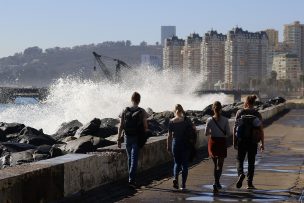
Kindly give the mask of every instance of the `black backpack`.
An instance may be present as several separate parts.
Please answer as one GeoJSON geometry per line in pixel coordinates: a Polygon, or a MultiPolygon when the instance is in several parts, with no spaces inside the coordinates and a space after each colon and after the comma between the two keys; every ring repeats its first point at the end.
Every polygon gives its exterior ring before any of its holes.
{"type": "Polygon", "coordinates": [[[247,112],[244,110],[243,109],[241,113],[240,111],[240,119],[239,117],[236,121],[236,135],[239,143],[240,142],[244,142],[249,143],[254,142],[253,135],[254,130],[258,128],[254,125],[254,123],[258,117],[254,115],[256,112],[247,112]]]}
{"type": "Polygon", "coordinates": [[[124,112],[124,130],[126,135],[129,136],[137,136],[143,133],[144,132],[143,117],[142,109],[140,108],[132,109],[129,107],[127,107],[124,112]]]}

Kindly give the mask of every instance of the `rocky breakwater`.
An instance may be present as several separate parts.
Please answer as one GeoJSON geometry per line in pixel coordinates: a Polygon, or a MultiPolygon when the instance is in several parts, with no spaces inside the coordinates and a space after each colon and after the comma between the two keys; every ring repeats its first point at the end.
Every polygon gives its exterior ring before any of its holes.
{"type": "MultiPolygon", "coordinates": [[[[80,122],[76,120],[61,124],[56,133],[49,135],[45,134],[42,129],[38,130],[20,123],[8,123],[0,122],[0,168],[8,167],[55,157],[70,153],[88,153],[96,151],[106,146],[114,145],[117,137],[119,120],[112,118],[107,118],[101,119],[95,118],[88,123],[84,125],[80,122]]],[[[147,111],[149,115],[148,122],[149,136],[160,136],[167,133],[169,120],[174,117],[174,112],[168,111],[155,113],[150,107],[147,111]]],[[[190,110],[186,111],[187,116],[192,120],[195,125],[204,125],[208,117],[213,115],[211,104],[202,110],[190,110]]],[[[234,117],[237,111],[243,107],[243,102],[237,103],[225,105],[224,104],[222,114],[228,118],[234,117]]],[[[278,97],[265,102],[256,102],[255,107],[258,110],[263,110],[269,107],[285,102],[285,99],[278,97]]]]}

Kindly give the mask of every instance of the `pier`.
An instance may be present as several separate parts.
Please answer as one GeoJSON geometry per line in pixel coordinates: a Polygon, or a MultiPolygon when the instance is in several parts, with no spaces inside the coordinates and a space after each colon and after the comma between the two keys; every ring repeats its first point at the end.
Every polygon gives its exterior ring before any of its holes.
{"type": "Polygon", "coordinates": [[[40,101],[42,101],[47,98],[48,92],[48,88],[37,88],[29,87],[31,88],[12,87],[0,87],[0,103],[13,103],[17,97],[29,97],[34,98],[40,101]]]}
{"type": "MultiPolygon", "coordinates": [[[[256,160],[254,183],[256,190],[246,190],[246,179],[244,180],[242,188],[238,189],[235,186],[237,180],[236,163],[236,151],[231,147],[228,148],[228,155],[225,160],[221,182],[223,186],[219,193],[213,194],[212,190],[213,178],[213,161],[207,157],[207,150],[203,148],[200,152],[197,162],[190,167],[187,183],[187,192],[182,192],[172,188],[172,164],[168,164],[138,175],[138,183],[142,186],[135,190],[129,189],[125,182],[121,182],[106,186],[90,191],[79,196],[70,197],[60,201],[61,203],[72,202],[78,203],[83,202],[177,202],[187,202],[191,201],[210,202],[288,202],[303,202],[304,198],[302,194],[304,185],[304,148],[303,132],[304,128],[304,109],[293,109],[265,122],[269,125],[265,129],[265,152],[258,152],[256,160]]],[[[248,169],[245,163],[245,171],[248,169]]]]}
{"type": "MultiPolygon", "coordinates": [[[[236,152],[231,145],[228,149],[228,155],[223,170],[221,181],[223,187],[218,194],[212,194],[213,174],[213,163],[208,157],[206,148],[208,139],[204,134],[204,126],[197,126],[198,136],[196,146],[199,152],[195,162],[191,164],[187,184],[187,191],[183,192],[172,188],[172,155],[166,150],[166,136],[151,137],[141,150],[139,158],[137,182],[139,187],[135,189],[128,187],[127,180],[127,156],[124,148],[118,149],[116,145],[100,148],[97,152],[85,154],[69,154],[54,158],[2,169],[0,175],[0,202],[73,202],[77,203],[88,202],[161,202],[180,201],[225,202],[229,201],[240,202],[248,201],[259,202],[296,202],[303,200],[304,174],[303,132],[304,128],[304,106],[303,101],[299,103],[282,103],[260,111],[265,125],[265,151],[257,155],[254,183],[256,190],[246,190],[246,180],[241,190],[234,187],[237,180],[236,163],[236,152]]],[[[235,120],[229,119],[230,130],[234,124],[235,120]]]]}

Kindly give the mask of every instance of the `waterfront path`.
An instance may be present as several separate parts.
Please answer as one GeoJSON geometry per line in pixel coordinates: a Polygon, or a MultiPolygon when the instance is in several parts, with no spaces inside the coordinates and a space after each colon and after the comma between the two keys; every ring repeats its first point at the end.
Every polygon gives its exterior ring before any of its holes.
{"type": "Polygon", "coordinates": [[[198,163],[190,167],[187,187],[188,191],[181,192],[172,188],[172,179],[170,176],[172,164],[168,164],[140,175],[139,182],[142,186],[136,190],[129,189],[125,183],[115,183],[95,189],[86,193],[63,200],[63,202],[112,202],[116,201],[125,202],[157,202],[192,201],[215,202],[242,202],[246,201],[259,202],[298,202],[301,198],[301,194],[303,190],[304,184],[304,109],[292,110],[273,122],[265,128],[265,151],[258,154],[256,162],[256,171],[254,179],[254,184],[258,190],[246,190],[246,179],[241,189],[236,189],[235,184],[237,177],[235,163],[236,152],[231,146],[228,150],[228,156],[225,162],[221,182],[224,187],[219,193],[214,195],[212,192],[213,174],[213,166],[212,161],[206,157],[206,150],[202,150],[198,163]]]}

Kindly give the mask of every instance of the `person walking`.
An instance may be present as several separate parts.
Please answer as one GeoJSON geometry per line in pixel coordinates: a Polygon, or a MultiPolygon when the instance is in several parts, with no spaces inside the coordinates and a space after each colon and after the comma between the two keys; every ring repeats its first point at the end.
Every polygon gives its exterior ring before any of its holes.
{"type": "Polygon", "coordinates": [[[121,148],[122,138],[122,132],[124,131],[126,145],[126,149],[128,161],[129,185],[134,188],[137,186],[135,181],[138,162],[139,148],[139,136],[145,136],[148,127],[147,120],[147,115],[146,111],[138,106],[140,102],[141,97],[139,93],[133,92],[131,99],[132,104],[130,107],[126,107],[123,111],[121,115],[120,124],[118,131],[118,136],[117,143],[119,148],[121,148]]]}
{"type": "Polygon", "coordinates": [[[175,189],[179,189],[179,184],[178,177],[181,170],[182,172],[182,178],[181,189],[183,192],[186,188],[186,182],[188,174],[188,165],[190,154],[190,148],[187,135],[187,130],[189,127],[196,131],[195,127],[192,123],[191,120],[185,117],[185,113],[182,106],[179,104],[177,104],[174,111],[175,117],[169,121],[169,134],[167,140],[167,150],[173,154],[174,162],[173,175],[174,173],[173,186],[175,189]]]}
{"type": "Polygon", "coordinates": [[[224,160],[227,156],[227,136],[229,136],[230,132],[229,123],[227,118],[221,115],[222,107],[221,103],[219,101],[215,101],[212,106],[212,109],[215,115],[207,119],[205,131],[205,135],[208,136],[210,135],[208,142],[208,149],[209,157],[211,157],[213,161],[214,165],[214,177],[213,192],[218,192],[218,189],[222,189],[222,187],[220,183],[220,179],[224,162],[224,160]]]}
{"type": "Polygon", "coordinates": [[[254,103],[257,98],[254,94],[250,96],[247,96],[244,105],[244,109],[239,110],[236,115],[236,119],[235,124],[233,131],[233,144],[235,149],[237,149],[237,164],[238,180],[236,184],[237,189],[242,187],[242,183],[245,177],[244,170],[244,161],[247,154],[248,163],[247,184],[247,189],[255,189],[253,182],[255,163],[255,159],[257,152],[258,142],[261,142],[260,149],[262,152],[264,149],[264,135],[262,123],[262,116],[258,111],[254,109],[254,103]]]}

